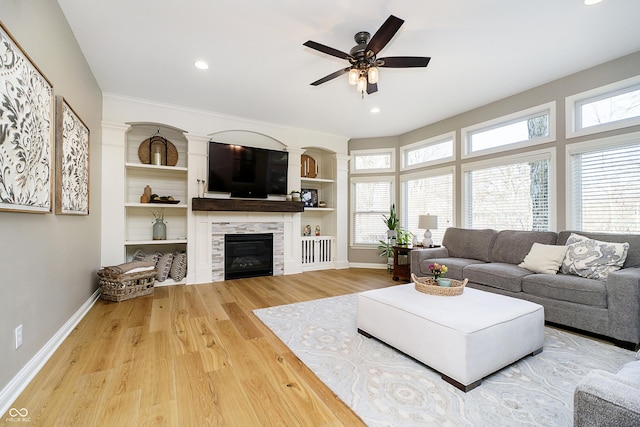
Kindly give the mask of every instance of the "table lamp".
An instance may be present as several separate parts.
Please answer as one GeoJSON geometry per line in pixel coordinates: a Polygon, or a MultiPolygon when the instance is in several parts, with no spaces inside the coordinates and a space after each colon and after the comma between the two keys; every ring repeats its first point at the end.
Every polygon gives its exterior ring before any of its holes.
{"type": "Polygon", "coordinates": [[[437,215],[432,215],[426,214],[428,215],[419,215],[418,228],[421,229],[425,229],[423,243],[422,241],[423,247],[429,247],[433,246],[433,240],[431,239],[432,235],[430,229],[438,229],[437,219],[437,215]]]}

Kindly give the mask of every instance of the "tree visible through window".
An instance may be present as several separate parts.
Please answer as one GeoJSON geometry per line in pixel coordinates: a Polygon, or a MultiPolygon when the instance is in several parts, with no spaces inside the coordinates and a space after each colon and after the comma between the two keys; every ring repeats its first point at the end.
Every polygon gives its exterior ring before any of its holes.
{"type": "Polygon", "coordinates": [[[549,159],[542,159],[491,167],[474,169],[465,172],[465,227],[479,229],[483,228],[523,230],[548,230],[550,222],[549,189],[549,159]]]}

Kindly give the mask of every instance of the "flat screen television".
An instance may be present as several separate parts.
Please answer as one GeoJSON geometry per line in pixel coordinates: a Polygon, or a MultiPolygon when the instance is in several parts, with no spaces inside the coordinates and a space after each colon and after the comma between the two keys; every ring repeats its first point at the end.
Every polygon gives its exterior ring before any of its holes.
{"type": "Polygon", "coordinates": [[[221,143],[209,141],[207,191],[212,192],[221,192],[230,193],[232,197],[251,198],[266,198],[270,195],[287,195],[288,152],[221,143]]]}

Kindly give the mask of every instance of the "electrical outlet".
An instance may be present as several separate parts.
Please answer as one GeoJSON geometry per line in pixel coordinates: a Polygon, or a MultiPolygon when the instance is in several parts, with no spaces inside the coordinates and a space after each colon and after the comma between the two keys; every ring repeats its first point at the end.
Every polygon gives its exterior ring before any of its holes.
{"type": "Polygon", "coordinates": [[[22,344],[23,339],[23,335],[22,324],[20,324],[15,330],[15,348],[18,349],[22,344]]]}

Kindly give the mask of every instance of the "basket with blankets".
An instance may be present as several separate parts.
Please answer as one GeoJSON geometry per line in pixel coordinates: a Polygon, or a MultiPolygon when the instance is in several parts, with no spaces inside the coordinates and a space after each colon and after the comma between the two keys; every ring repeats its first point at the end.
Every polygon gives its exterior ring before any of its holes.
{"type": "Polygon", "coordinates": [[[133,261],[114,266],[105,267],[97,272],[101,289],[101,295],[103,299],[118,302],[141,296],[152,294],[154,291],[154,285],[157,274],[157,270],[154,261],[133,261]]]}

